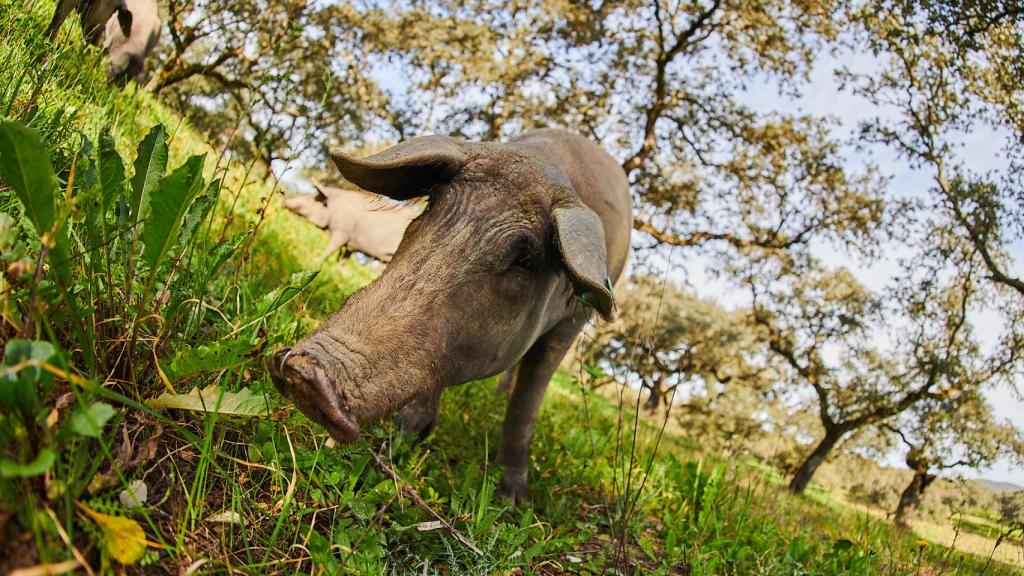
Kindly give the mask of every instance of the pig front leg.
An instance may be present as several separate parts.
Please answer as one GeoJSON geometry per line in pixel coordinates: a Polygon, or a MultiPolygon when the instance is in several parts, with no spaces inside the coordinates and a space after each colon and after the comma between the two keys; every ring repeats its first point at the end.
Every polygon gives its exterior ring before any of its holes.
{"type": "Polygon", "coordinates": [[[428,391],[414,398],[397,412],[393,418],[404,433],[416,435],[420,441],[425,439],[435,425],[443,389],[439,389],[435,391],[428,391]]]}
{"type": "Polygon", "coordinates": [[[496,391],[501,394],[508,395],[511,391],[515,381],[518,368],[518,362],[503,373],[497,382],[496,387],[496,391]]]}
{"type": "Polygon", "coordinates": [[[59,0],[56,10],[46,31],[46,35],[50,40],[54,40],[60,28],[72,10],[77,8],[80,0],[59,0]]]}
{"type": "Polygon", "coordinates": [[[328,244],[322,253],[321,258],[324,259],[328,258],[340,250],[347,244],[348,239],[345,235],[338,233],[331,233],[328,244]]]}
{"type": "Polygon", "coordinates": [[[583,320],[576,318],[571,318],[559,324],[536,342],[519,363],[504,423],[502,444],[497,457],[497,462],[505,467],[498,489],[499,494],[509,498],[516,504],[529,503],[528,480],[529,450],[537,415],[550,379],[582,326],[583,320]]]}

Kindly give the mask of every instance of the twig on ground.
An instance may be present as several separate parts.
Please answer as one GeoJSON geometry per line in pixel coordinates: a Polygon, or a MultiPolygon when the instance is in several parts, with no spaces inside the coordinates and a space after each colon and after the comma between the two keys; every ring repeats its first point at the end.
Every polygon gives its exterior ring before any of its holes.
{"type": "MultiPolygon", "coordinates": [[[[357,550],[365,537],[374,526],[381,521],[385,512],[401,494],[398,482],[394,477],[392,479],[396,487],[395,493],[388,498],[385,502],[381,504],[369,523],[352,546],[352,550],[357,550]]],[[[412,473],[416,474],[428,455],[429,450],[423,453],[412,469],[412,473]]]]}
{"type": "Polygon", "coordinates": [[[398,484],[405,495],[412,499],[414,503],[440,523],[442,528],[452,536],[478,555],[483,557],[484,553],[450,524],[438,513],[423,500],[412,486],[404,481],[392,468],[382,461],[376,453],[371,450],[370,454],[378,468],[387,476],[398,484]]]}

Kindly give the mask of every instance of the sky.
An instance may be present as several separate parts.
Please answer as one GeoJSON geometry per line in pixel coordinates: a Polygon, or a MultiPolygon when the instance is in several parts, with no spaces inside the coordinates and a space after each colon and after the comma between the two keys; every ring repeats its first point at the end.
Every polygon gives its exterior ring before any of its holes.
{"type": "MultiPolygon", "coordinates": [[[[836,136],[847,137],[858,123],[880,112],[864,100],[840,88],[832,73],[841,64],[860,71],[871,71],[880,65],[869,55],[847,53],[838,55],[822,54],[812,70],[809,81],[798,98],[780,95],[774,85],[754,83],[740,99],[756,110],[781,112],[785,114],[800,113],[832,117],[837,120],[836,136]]],[[[925,190],[930,186],[930,174],[913,169],[890,150],[880,147],[874,147],[863,151],[847,150],[844,157],[851,172],[859,172],[867,162],[873,163],[883,175],[890,177],[890,191],[899,195],[925,190]]],[[[978,172],[1001,167],[999,151],[1001,136],[989,130],[964,136],[961,158],[978,172]]],[[[673,275],[699,294],[714,297],[725,305],[742,302],[743,296],[703,272],[705,266],[691,261],[691,265],[673,275]]],[[[820,247],[817,257],[834,265],[847,265],[856,272],[858,280],[874,290],[882,288],[897,268],[892,259],[867,267],[836,254],[832,247],[820,247]]],[[[988,394],[996,416],[1024,429],[1024,403],[1008,389],[997,389],[988,394]]],[[[1024,486],[1024,468],[1003,458],[989,469],[974,471],[960,471],[967,477],[980,477],[1024,486]]],[[[384,89],[396,91],[406,90],[407,86],[398,68],[386,66],[376,69],[376,79],[384,89]]],[[[989,313],[982,313],[970,319],[984,340],[985,327],[998,320],[989,313]]],[[[1016,271],[1024,276],[1024,242],[1010,247],[1016,271]]],[[[897,467],[903,466],[901,458],[894,452],[887,463],[897,467]]]]}

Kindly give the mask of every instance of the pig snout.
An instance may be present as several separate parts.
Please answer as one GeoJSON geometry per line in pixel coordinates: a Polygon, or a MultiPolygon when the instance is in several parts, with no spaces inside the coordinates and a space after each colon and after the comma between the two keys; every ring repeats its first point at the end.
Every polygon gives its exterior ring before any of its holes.
{"type": "Polygon", "coordinates": [[[278,390],[286,397],[292,400],[298,409],[312,420],[323,426],[334,440],[340,443],[349,443],[358,439],[359,429],[355,419],[351,416],[347,407],[342,405],[336,387],[321,362],[312,354],[285,348],[267,358],[267,365],[273,381],[278,390]]]}

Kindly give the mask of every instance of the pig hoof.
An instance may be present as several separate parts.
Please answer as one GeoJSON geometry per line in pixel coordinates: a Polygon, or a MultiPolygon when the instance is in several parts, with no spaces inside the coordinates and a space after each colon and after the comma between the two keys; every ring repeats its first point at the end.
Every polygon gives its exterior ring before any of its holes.
{"type": "Polygon", "coordinates": [[[498,495],[511,500],[514,506],[528,506],[532,504],[532,500],[528,492],[526,478],[511,477],[505,474],[500,482],[497,491],[498,495]]]}

